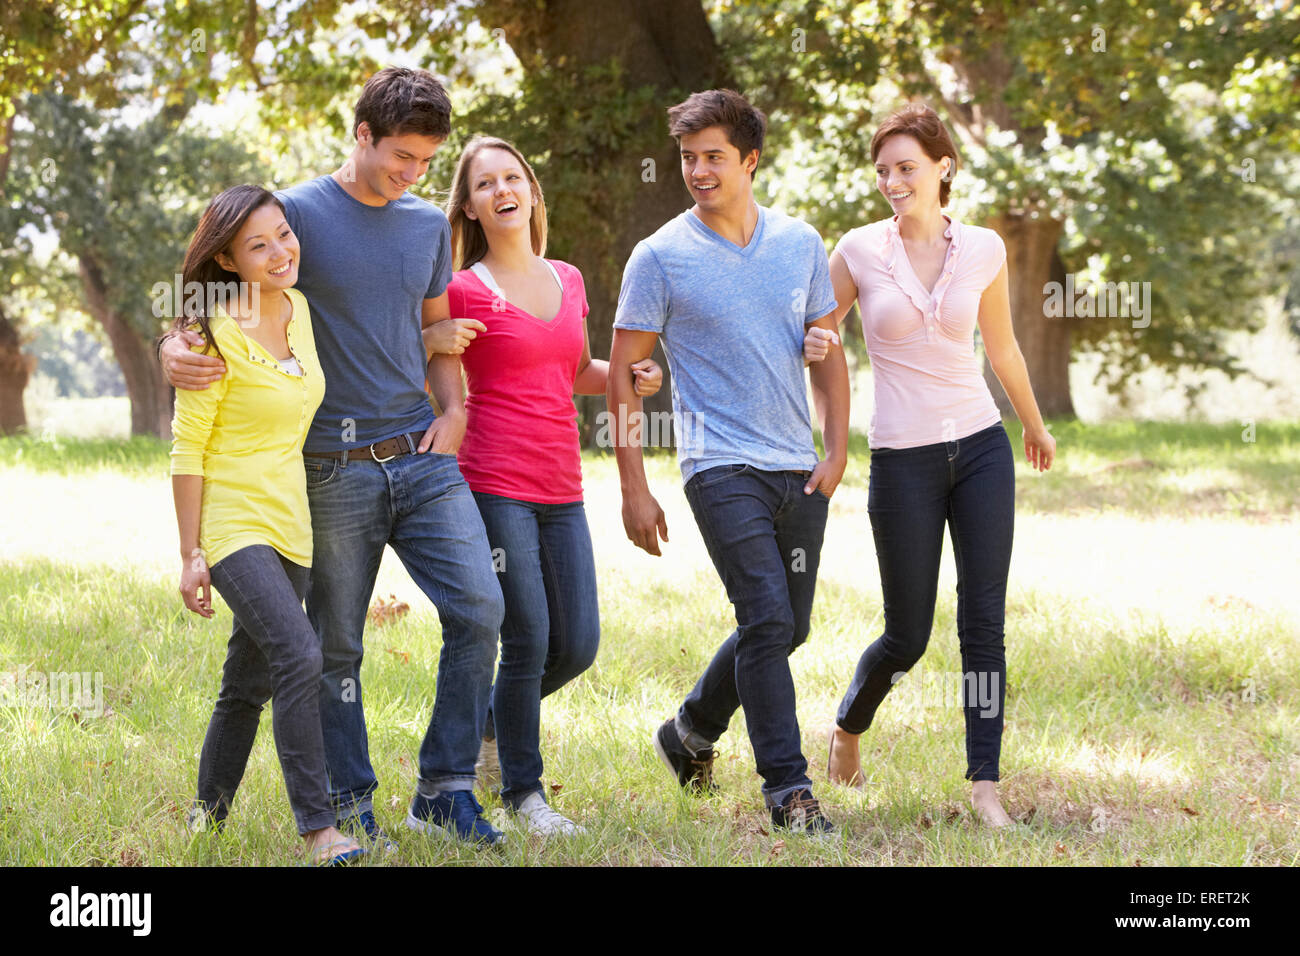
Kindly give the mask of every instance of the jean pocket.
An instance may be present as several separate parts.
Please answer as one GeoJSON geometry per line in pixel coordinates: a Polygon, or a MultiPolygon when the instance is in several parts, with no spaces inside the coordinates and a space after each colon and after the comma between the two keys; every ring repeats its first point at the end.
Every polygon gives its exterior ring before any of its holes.
{"type": "Polygon", "coordinates": [[[307,488],[312,489],[322,487],[336,478],[339,468],[339,460],[334,458],[304,458],[304,464],[307,488]]]}
{"type": "Polygon", "coordinates": [[[737,477],[753,470],[752,466],[745,464],[731,464],[713,467],[705,470],[694,476],[697,488],[701,490],[712,487],[730,478],[737,477]]]}

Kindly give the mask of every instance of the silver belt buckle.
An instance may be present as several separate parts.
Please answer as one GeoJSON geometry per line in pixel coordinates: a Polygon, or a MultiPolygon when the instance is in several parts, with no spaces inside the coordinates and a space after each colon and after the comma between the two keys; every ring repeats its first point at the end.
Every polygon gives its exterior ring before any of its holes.
{"type": "Polygon", "coordinates": [[[379,463],[384,463],[397,457],[396,454],[383,458],[378,458],[375,453],[374,448],[375,443],[372,443],[368,448],[372,457],[372,459],[379,463]]]}

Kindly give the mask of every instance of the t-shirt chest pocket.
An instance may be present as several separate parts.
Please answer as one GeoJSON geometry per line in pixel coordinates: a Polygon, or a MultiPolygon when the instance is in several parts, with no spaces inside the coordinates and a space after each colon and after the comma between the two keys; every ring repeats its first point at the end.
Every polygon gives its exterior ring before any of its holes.
{"type": "Polygon", "coordinates": [[[415,299],[423,299],[432,281],[433,267],[433,259],[431,254],[413,253],[409,252],[401,254],[401,286],[407,295],[415,299]]]}

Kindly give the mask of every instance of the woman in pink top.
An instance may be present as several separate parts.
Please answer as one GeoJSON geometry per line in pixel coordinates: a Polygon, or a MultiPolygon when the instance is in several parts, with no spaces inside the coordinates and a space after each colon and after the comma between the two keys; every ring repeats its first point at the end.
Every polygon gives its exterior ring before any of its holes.
{"type": "MultiPolygon", "coordinates": [[[[534,832],[545,835],[579,833],[582,828],[548,807],[541,781],[543,765],[539,749],[540,700],[583,672],[593,662],[600,637],[594,559],[583,503],[580,451],[573,394],[605,394],[608,363],[591,358],[585,322],[588,309],[581,272],[565,262],[545,259],[546,215],[541,188],[529,164],[511,144],[497,138],[477,137],[467,145],[458,162],[448,205],[455,273],[448,288],[449,322],[436,324],[427,339],[432,348],[461,355],[468,382],[466,435],[458,453],[459,466],[479,505],[507,607],[489,724],[499,756],[503,802],[534,832]]],[[[648,359],[633,366],[638,394],[657,393],[663,372],[648,359]]]]}
{"type": "MultiPolygon", "coordinates": [[[[829,262],[840,321],[857,300],[873,371],[875,403],[869,434],[871,457],[868,507],[881,576],[884,605],[884,632],[863,653],[832,730],[828,770],[831,781],[863,786],[858,742],[893,683],[920,660],[931,633],[945,522],[950,530],[958,576],[957,624],[962,660],[961,687],[966,729],[967,779],[973,780],[972,803],[982,821],[994,827],[1012,823],[996,794],[1005,696],[1004,612],[1014,515],[1014,473],[1011,447],[973,349],[973,332],[978,323],[987,357],[1024,426],[1025,457],[1040,472],[1052,466],[1056,444],[1043,423],[1011,325],[1005,245],[993,230],[962,224],[943,214],[958,159],[949,134],[933,110],[915,103],[893,114],[874,134],[871,150],[880,189],[895,211],[894,217],[852,230],[840,241],[829,262]]],[[[833,333],[813,329],[806,343],[806,357],[817,361],[836,340],[833,333]]]]}

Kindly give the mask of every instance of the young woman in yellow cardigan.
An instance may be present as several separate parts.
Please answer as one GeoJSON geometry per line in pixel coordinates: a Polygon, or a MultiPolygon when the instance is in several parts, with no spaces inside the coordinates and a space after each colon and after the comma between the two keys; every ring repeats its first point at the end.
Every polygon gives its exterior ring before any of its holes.
{"type": "Polygon", "coordinates": [[[329,799],[318,700],[322,661],[319,642],[302,605],[308,584],[313,544],[301,451],[306,433],[326,388],[316,353],[307,301],[295,288],[300,251],[279,199],[262,187],[246,185],[225,190],[205,210],[185,257],[182,288],[203,293],[187,299],[177,328],[199,327],[207,343],[226,362],[226,375],[202,391],[177,390],[173,426],[172,475],[182,563],[180,589],[187,609],[211,618],[210,586],[215,586],[235,614],[221,688],[202,748],[196,801],[189,818],[192,828],[220,827],[228,813],[255,738],[262,705],[274,698],[273,731],[290,802],[311,863],[328,865],[350,862],[365,850],[335,829],[335,811],[329,799]]]}

